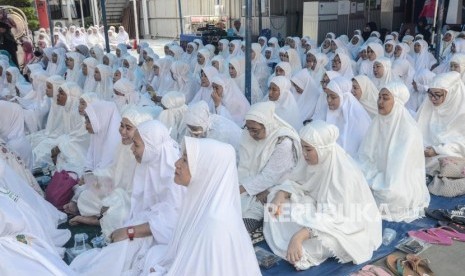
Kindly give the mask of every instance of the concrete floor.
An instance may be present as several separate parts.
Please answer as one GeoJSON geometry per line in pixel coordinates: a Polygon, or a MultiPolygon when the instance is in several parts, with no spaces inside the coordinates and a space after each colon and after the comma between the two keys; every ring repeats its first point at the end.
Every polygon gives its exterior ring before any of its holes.
{"type": "MultiPolygon", "coordinates": [[[[447,246],[433,245],[427,249],[418,256],[420,256],[429,260],[430,262],[430,267],[436,276],[460,276],[465,275],[465,242],[454,241],[453,246],[447,246]]],[[[386,268],[389,272],[389,270],[385,264],[387,258],[384,258],[374,263],[374,264],[386,268]]],[[[400,256],[405,256],[405,253],[400,251],[396,251],[392,253],[400,256]]]]}

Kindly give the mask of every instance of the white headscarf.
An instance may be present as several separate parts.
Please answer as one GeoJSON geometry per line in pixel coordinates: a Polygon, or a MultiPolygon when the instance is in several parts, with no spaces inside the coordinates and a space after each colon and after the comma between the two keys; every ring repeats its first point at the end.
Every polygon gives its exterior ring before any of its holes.
{"type": "Polygon", "coordinates": [[[340,104],[336,110],[331,110],[328,108],[326,115],[326,122],[337,126],[340,134],[337,141],[340,146],[350,155],[354,158],[357,157],[357,152],[371,122],[371,119],[367,112],[363,107],[351,93],[352,84],[350,80],[341,76],[331,80],[328,84],[326,88],[334,92],[339,96],[340,104]]]}
{"type": "Polygon", "coordinates": [[[261,275],[252,245],[243,223],[240,211],[241,207],[239,198],[234,149],[230,146],[210,139],[197,139],[186,137],[186,150],[191,178],[187,191],[187,195],[181,210],[179,220],[173,238],[168,246],[168,251],[161,262],[154,269],[167,275],[179,275],[185,273],[196,275],[261,275]],[[222,256],[213,262],[211,256],[222,256]],[[196,258],[192,258],[194,254],[196,258]]]}
{"type": "Polygon", "coordinates": [[[358,75],[353,78],[358,84],[362,92],[361,96],[359,100],[361,104],[367,111],[371,118],[375,117],[378,113],[378,103],[377,105],[379,91],[375,85],[370,78],[365,75],[358,75]]]}
{"type": "Polygon", "coordinates": [[[95,91],[97,84],[94,77],[95,69],[98,63],[98,61],[94,58],[90,57],[83,60],[83,62],[87,68],[87,75],[85,76],[85,80],[83,88],[83,91],[95,91]]]}
{"type": "Polygon", "coordinates": [[[400,79],[399,77],[394,74],[393,74],[391,66],[392,64],[390,59],[385,57],[380,57],[382,58],[377,58],[374,63],[374,64],[379,63],[381,64],[384,70],[384,71],[383,75],[379,78],[375,77],[374,79],[373,77],[373,82],[379,90],[383,87],[388,83],[395,81],[399,81],[400,79]]]}
{"type": "Polygon", "coordinates": [[[453,62],[458,64],[460,68],[460,72],[459,72],[461,76],[462,82],[465,82],[465,53],[456,53],[458,54],[454,54],[451,59],[450,62],[453,62]]]}
{"type": "Polygon", "coordinates": [[[404,106],[409,97],[409,92],[406,86],[401,82],[394,82],[386,85],[386,89],[390,92],[395,101],[391,112],[387,115],[378,114],[373,120],[359,150],[359,159],[361,168],[373,192],[383,218],[390,221],[411,221],[421,216],[423,209],[429,205],[430,195],[425,183],[425,162],[423,142],[423,138],[417,124],[408,111],[404,106]]]}
{"type": "Polygon", "coordinates": [[[174,79],[175,83],[176,90],[184,94],[186,103],[190,103],[193,98],[195,94],[200,88],[200,84],[196,82],[192,75],[191,76],[189,64],[181,61],[176,61],[171,64],[170,70],[174,79]]]}
{"type": "Polygon", "coordinates": [[[245,97],[243,92],[242,92],[234,81],[219,74],[214,76],[211,82],[216,84],[222,87],[223,89],[222,105],[227,109],[231,116],[233,121],[240,126],[242,126],[244,122],[244,117],[250,107],[250,104],[245,97]]]}
{"type": "Polygon", "coordinates": [[[6,76],[5,79],[5,90],[3,93],[4,96],[8,95],[12,96],[16,96],[16,84],[19,83],[26,82],[26,81],[17,67],[11,66],[6,69],[5,68],[3,74],[9,73],[12,77],[10,82],[7,81],[6,76]]]}
{"type": "Polygon", "coordinates": [[[6,143],[7,147],[16,153],[21,158],[28,169],[32,169],[33,162],[31,145],[25,136],[24,125],[25,124],[24,119],[23,110],[18,104],[5,101],[0,101],[0,110],[5,113],[0,117],[0,140],[2,140],[6,143]]]}
{"type": "Polygon", "coordinates": [[[415,73],[413,78],[413,82],[414,80],[416,85],[416,91],[412,85],[410,92],[410,97],[406,107],[415,112],[419,111],[418,110],[425,100],[427,96],[427,92],[433,79],[436,75],[436,74],[427,69],[421,69],[415,73]]]}
{"type": "Polygon", "coordinates": [[[135,105],[139,104],[140,98],[140,94],[136,91],[133,83],[127,79],[125,78],[121,78],[121,79],[115,82],[113,88],[115,90],[124,95],[125,96],[121,96],[116,94],[113,95],[113,100],[116,104],[118,108],[119,111],[122,111],[125,106],[128,105],[135,105]]]}
{"type": "Polygon", "coordinates": [[[384,57],[384,50],[383,46],[377,43],[368,43],[367,48],[367,50],[370,49],[374,52],[375,58],[372,62],[368,57],[366,60],[361,61],[359,68],[359,74],[362,74],[367,76],[371,78],[374,78],[373,69],[373,65],[376,59],[383,57],[384,57]]]}
{"type": "MultiPolygon", "coordinates": [[[[306,208],[315,208],[315,212],[311,209],[292,216],[293,221],[301,227],[309,227],[313,235],[317,236],[322,245],[328,248],[335,257],[342,263],[349,262],[360,264],[370,259],[374,250],[380,246],[382,230],[381,219],[374,199],[363,174],[356,164],[336,142],[339,132],[335,126],[316,120],[305,126],[300,133],[301,139],[315,148],[318,156],[318,165],[308,165],[306,161],[302,159],[289,179],[275,189],[291,193],[290,204],[306,204],[306,208]],[[361,209],[367,212],[360,219],[358,213],[361,209]],[[354,207],[361,208],[356,211],[354,207]]],[[[273,231],[277,222],[272,219],[270,223],[265,223],[264,232],[267,241],[274,252],[287,251],[278,242],[289,239],[278,232],[273,231]]],[[[319,250],[310,246],[306,247],[304,242],[303,247],[310,254],[310,250],[319,250]]]]}
{"type": "MultiPolygon", "coordinates": [[[[239,88],[244,94],[246,90],[245,87],[245,60],[243,56],[239,56],[241,57],[230,58],[229,64],[233,66],[237,73],[235,78],[233,79],[239,88]]],[[[253,74],[251,77],[251,104],[253,104],[259,102],[263,97],[263,93],[257,80],[255,76],[253,74]]]]}
{"type": "Polygon", "coordinates": [[[434,106],[430,100],[426,99],[418,111],[417,120],[422,132],[425,146],[432,146],[438,155],[455,156],[465,157],[465,128],[464,124],[465,116],[465,86],[460,80],[460,76],[456,71],[436,75],[429,87],[447,90],[444,101],[440,106],[434,106]]]}
{"type": "Polygon", "coordinates": [[[157,121],[146,121],[137,127],[145,146],[141,162],[136,165],[133,182],[133,189],[131,197],[131,208],[129,221],[134,224],[148,222],[154,239],[157,244],[167,244],[171,239],[174,232],[179,213],[183,201],[185,188],[174,183],[175,162],[179,159],[179,149],[177,143],[171,138],[167,129],[163,124],[157,121]]]}
{"type": "Polygon", "coordinates": [[[225,39],[221,39],[220,41],[219,39],[218,45],[222,44],[222,51],[219,52],[218,55],[221,55],[225,60],[228,59],[229,55],[229,40],[225,39]]]}
{"type": "Polygon", "coordinates": [[[277,85],[280,90],[280,94],[278,100],[275,101],[275,111],[278,116],[289,124],[297,130],[299,130],[303,125],[303,121],[300,120],[300,113],[299,108],[294,97],[290,91],[291,87],[290,81],[286,77],[280,76],[272,78],[271,82],[277,85]]]}
{"type": "Polygon", "coordinates": [[[273,50],[271,56],[271,60],[277,63],[280,61],[279,53],[280,49],[279,43],[276,37],[271,37],[268,42],[268,46],[272,48],[273,50]]]}
{"type": "Polygon", "coordinates": [[[307,68],[309,70],[310,74],[317,85],[321,81],[326,71],[326,65],[327,65],[329,61],[328,57],[324,54],[311,51],[306,55],[310,54],[314,55],[316,59],[316,65],[314,70],[307,68]]]}
{"type": "Polygon", "coordinates": [[[294,89],[291,90],[297,104],[299,111],[300,116],[299,117],[300,121],[303,122],[308,119],[312,117],[318,100],[319,94],[319,90],[317,85],[313,79],[310,75],[307,69],[303,69],[296,74],[290,79],[293,83],[304,91],[300,94],[294,89]]]}
{"type": "Polygon", "coordinates": [[[338,55],[341,62],[340,70],[338,72],[343,76],[349,79],[353,78],[355,76],[354,75],[352,67],[352,60],[348,55],[344,53],[339,52],[335,54],[335,58],[338,55]]]}
{"type": "Polygon", "coordinates": [[[170,69],[172,64],[172,59],[166,58],[162,58],[154,61],[154,65],[158,67],[159,71],[158,76],[155,76],[152,81],[153,86],[152,87],[156,90],[158,95],[162,96],[166,93],[173,90],[175,83],[171,75],[170,69]]]}
{"type": "Polygon", "coordinates": [[[90,121],[94,133],[90,135],[90,144],[87,152],[86,169],[89,170],[101,169],[109,167],[114,160],[114,154],[118,146],[121,141],[121,137],[119,133],[119,126],[121,121],[121,117],[115,104],[111,102],[103,101],[96,101],[86,107],[85,111],[90,121]]]}
{"type": "Polygon", "coordinates": [[[428,44],[426,41],[422,40],[418,40],[413,44],[419,44],[421,48],[419,53],[413,53],[415,70],[420,70],[426,68],[426,69],[430,69],[437,61],[428,50],[428,44]]]}
{"type": "Polygon", "coordinates": [[[294,74],[302,69],[302,65],[300,56],[298,52],[294,49],[290,48],[286,50],[286,54],[287,53],[289,58],[289,62],[291,66],[292,70],[292,74],[294,74]]]}
{"type": "Polygon", "coordinates": [[[65,62],[65,55],[66,51],[65,49],[60,47],[61,48],[55,48],[53,51],[52,56],[53,54],[57,55],[57,60],[55,64],[54,62],[50,59],[48,63],[46,71],[50,76],[54,75],[58,75],[63,76],[66,71],[67,68],[65,62]]]}
{"type": "Polygon", "coordinates": [[[184,94],[180,92],[174,91],[170,91],[162,98],[161,103],[166,109],[161,112],[158,118],[158,120],[164,124],[170,131],[170,135],[175,141],[180,142],[184,136],[186,131],[185,126],[183,119],[184,115],[188,108],[186,102],[184,94]]]}
{"type": "Polygon", "coordinates": [[[96,84],[95,92],[99,95],[100,99],[108,101],[112,100],[114,94],[113,89],[113,72],[112,68],[106,65],[100,64],[96,66],[96,67],[100,73],[101,80],[100,81],[96,81],[97,85],[96,84]]]}
{"type": "Polygon", "coordinates": [[[123,26],[120,26],[116,37],[117,43],[122,44],[126,44],[126,46],[129,42],[129,35],[125,30],[123,26]]]}
{"type": "Polygon", "coordinates": [[[251,176],[257,175],[266,165],[270,157],[274,150],[279,138],[284,137],[290,138],[293,142],[298,153],[297,156],[300,156],[300,141],[297,133],[294,128],[277,116],[275,112],[275,104],[272,102],[261,102],[251,106],[252,107],[246,115],[245,119],[257,122],[264,126],[266,133],[265,139],[257,141],[253,139],[247,131],[243,131],[239,155],[240,162],[238,167],[239,181],[241,182],[251,176]]]}
{"type": "Polygon", "coordinates": [[[68,58],[73,59],[74,63],[74,65],[73,69],[67,69],[66,74],[66,81],[70,81],[75,82],[82,88],[83,88],[85,77],[82,72],[81,65],[85,57],[81,54],[76,52],[70,52],[66,54],[67,59],[68,58]]]}
{"type": "Polygon", "coordinates": [[[212,81],[214,77],[218,74],[218,72],[215,67],[211,66],[207,66],[202,69],[202,70],[206,76],[209,82],[208,86],[206,87],[200,87],[200,88],[195,95],[191,102],[192,103],[196,103],[200,101],[204,101],[208,104],[210,112],[212,112],[215,110],[215,106],[213,100],[211,96],[213,90],[212,87],[212,81]]]}
{"type": "Polygon", "coordinates": [[[61,134],[61,115],[62,109],[58,107],[56,100],[57,99],[58,91],[59,86],[65,82],[64,78],[61,76],[55,75],[50,77],[45,81],[52,84],[53,90],[53,95],[51,99],[51,103],[46,125],[45,132],[47,136],[55,138],[61,134]]]}

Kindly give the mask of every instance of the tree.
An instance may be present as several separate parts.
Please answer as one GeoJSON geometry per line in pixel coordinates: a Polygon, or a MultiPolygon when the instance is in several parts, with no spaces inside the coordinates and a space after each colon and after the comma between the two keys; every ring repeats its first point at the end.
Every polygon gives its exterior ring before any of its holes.
{"type": "Polygon", "coordinates": [[[39,26],[39,23],[37,15],[35,8],[35,5],[34,0],[2,0],[2,4],[4,5],[8,5],[13,6],[19,8],[23,11],[27,18],[28,22],[28,28],[32,31],[37,30],[39,26]]]}

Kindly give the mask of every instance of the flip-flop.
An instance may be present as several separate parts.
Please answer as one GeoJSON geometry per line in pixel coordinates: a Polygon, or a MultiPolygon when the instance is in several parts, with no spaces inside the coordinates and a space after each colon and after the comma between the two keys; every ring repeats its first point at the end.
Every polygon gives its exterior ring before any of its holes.
{"type": "Polygon", "coordinates": [[[405,258],[412,266],[414,273],[415,273],[421,276],[434,276],[434,273],[429,266],[429,260],[427,259],[422,259],[418,256],[413,254],[407,254],[405,258]]]}
{"type": "Polygon", "coordinates": [[[400,257],[394,254],[392,254],[386,257],[386,265],[390,271],[394,273],[394,275],[399,276],[406,276],[408,275],[417,276],[416,272],[413,269],[413,267],[409,260],[405,259],[407,258],[400,257]]]}
{"type": "Polygon", "coordinates": [[[463,225],[458,224],[453,222],[443,221],[439,221],[438,224],[440,226],[446,226],[450,227],[455,230],[461,233],[465,233],[465,226],[463,225]]]}
{"type": "Polygon", "coordinates": [[[465,242],[465,234],[461,233],[450,227],[446,226],[441,226],[441,227],[430,229],[428,230],[434,233],[438,236],[448,237],[454,240],[465,242]]]}
{"type": "Polygon", "coordinates": [[[408,231],[408,235],[411,237],[417,238],[421,240],[431,244],[435,244],[449,246],[453,243],[451,238],[436,235],[435,233],[429,232],[427,231],[430,229],[419,229],[421,230],[413,231],[408,231]]]}

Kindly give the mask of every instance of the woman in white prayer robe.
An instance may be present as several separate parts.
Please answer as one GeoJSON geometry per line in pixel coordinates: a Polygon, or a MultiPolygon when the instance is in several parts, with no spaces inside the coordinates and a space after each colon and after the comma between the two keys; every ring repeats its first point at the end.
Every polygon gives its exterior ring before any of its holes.
{"type": "Polygon", "coordinates": [[[229,65],[227,61],[220,55],[215,55],[211,60],[211,65],[217,69],[220,74],[225,76],[228,77],[229,77],[229,65]]]}
{"type": "Polygon", "coordinates": [[[117,57],[118,61],[117,60],[117,65],[118,67],[122,67],[123,65],[122,63],[124,58],[128,55],[130,55],[128,52],[127,46],[125,44],[119,43],[118,42],[117,47],[115,50],[115,53],[117,57]]]}
{"type": "MultiPolygon", "coordinates": [[[[229,75],[235,82],[241,91],[245,94],[245,60],[243,56],[239,56],[241,57],[231,58],[229,62],[229,75]]],[[[259,83],[254,75],[252,75],[251,80],[251,104],[257,103],[262,100],[263,96],[263,92],[260,87],[259,83]]]]}
{"type": "Polygon", "coordinates": [[[105,53],[105,54],[102,60],[102,63],[109,66],[115,71],[118,67],[118,59],[115,54],[111,53],[105,53]]]}
{"type": "Polygon", "coordinates": [[[370,78],[365,75],[359,75],[352,78],[352,87],[351,92],[355,98],[356,98],[369,114],[372,119],[378,114],[378,103],[377,105],[379,91],[375,85],[370,78]]]}
{"type": "Polygon", "coordinates": [[[289,179],[274,188],[268,197],[270,203],[265,211],[264,237],[274,253],[290,262],[298,270],[304,270],[320,264],[330,257],[335,257],[341,263],[353,262],[355,264],[361,264],[371,259],[373,253],[381,244],[382,229],[381,220],[376,203],[362,172],[354,161],[336,142],[340,131],[334,126],[318,120],[307,125],[301,130],[300,135],[304,157],[293,172],[289,179]],[[285,207],[290,207],[288,213],[280,213],[285,207]],[[306,210],[296,210],[303,205],[306,210]],[[360,218],[359,213],[365,214],[360,218]]]}
{"type": "Polygon", "coordinates": [[[324,54],[311,51],[307,53],[307,60],[306,58],[307,64],[307,69],[309,72],[315,83],[318,85],[321,81],[326,71],[326,66],[329,60],[325,54],[324,54]]]}
{"type": "Polygon", "coordinates": [[[97,67],[98,63],[98,61],[94,58],[90,57],[85,59],[84,58],[82,65],[82,73],[84,77],[85,81],[84,79],[83,91],[88,92],[95,91],[97,86],[97,83],[94,76],[95,72],[95,68],[97,67]]]}
{"type": "Polygon", "coordinates": [[[392,67],[392,63],[390,59],[385,57],[380,57],[382,58],[377,58],[373,64],[373,76],[374,74],[373,82],[375,85],[379,90],[385,86],[388,83],[395,81],[402,81],[393,71],[391,65],[392,67]]]}
{"type": "Polygon", "coordinates": [[[112,101],[114,93],[113,88],[113,72],[112,68],[106,65],[100,64],[95,67],[94,72],[94,78],[97,84],[95,90],[100,99],[108,101],[112,101]]]}
{"type": "Polygon", "coordinates": [[[218,55],[221,55],[226,61],[229,57],[229,40],[225,39],[220,39],[218,43],[218,55]]]}
{"type": "Polygon", "coordinates": [[[180,92],[174,91],[170,91],[162,98],[161,103],[164,109],[158,117],[158,120],[164,124],[170,131],[170,134],[173,139],[179,143],[181,142],[185,135],[186,130],[186,126],[184,122],[184,114],[188,109],[185,98],[184,94],[180,92]]]}
{"type": "Polygon", "coordinates": [[[71,232],[67,229],[57,229],[58,225],[66,221],[67,215],[59,211],[28,185],[24,179],[2,159],[0,157],[0,193],[18,199],[17,202],[27,214],[29,226],[32,234],[36,234],[50,246],[55,254],[62,257],[64,253],[63,245],[71,238],[71,232]]]}
{"type": "Polygon", "coordinates": [[[332,60],[332,70],[337,72],[343,76],[349,79],[353,79],[354,75],[352,68],[352,61],[350,57],[347,54],[343,53],[336,53],[333,59],[332,60]]]}
{"type": "Polygon", "coordinates": [[[401,82],[391,82],[381,89],[378,100],[378,107],[379,113],[373,120],[359,149],[359,164],[372,191],[383,219],[396,222],[403,221],[410,222],[422,216],[424,208],[428,206],[430,201],[430,195],[425,182],[425,161],[422,135],[418,125],[404,106],[409,97],[409,92],[406,86],[401,82]]]}
{"type": "Polygon", "coordinates": [[[211,113],[214,113],[215,109],[215,105],[212,96],[213,90],[212,85],[212,81],[214,77],[218,75],[218,71],[212,66],[207,66],[201,70],[201,77],[200,88],[196,93],[190,103],[191,104],[198,103],[196,102],[202,101],[206,102],[208,105],[209,109],[211,113]]]}
{"type": "Polygon", "coordinates": [[[70,82],[59,85],[57,99],[56,98],[58,112],[54,112],[47,122],[52,124],[50,131],[46,127],[45,135],[33,149],[34,165],[43,167],[52,163],[52,159],[56,158],[56,165],[57,171],[65,170],[74,172],[79,175],[82,174],[87,150],[89,143],[89,138],[85,126],[84,121],[79,113],[78,106],[82,91],[80,87],[76,83],[70,82]]]}
{"type": "Polygon", "coordinates": [[[241,219],[239,197],[237,193],[237,173],[234,149],[229,145],[209,139],[195,139],[187,137],[185,144],[185,153],[176,163],[175,184],[187,186],[187,193],[173,237],[167,247],[154,247],[148,256],[144,273],[150,273],[150,275],[241,275],[246,276],[261,275],[251,242],[248,236],[241,219]]]}
{"type": "Polygon", "coordinates": [[[297,104],[299,112],[299,119],[301,123],[308,119],[312,118],[316,107],[317,101],[319,97],[319,91],[317,83],[313,79],[307,69],[302,69],[291,78],[291,82],[293,86],[292,93],[297,104]]]}
{"type": "Polygon", "coordinates": [[[418,71],[414,75],[410,92],[410,96],[409,100],[406,105],[406,107],[416,113],[419,109],[427,97],[427,92],[432,81],[436,74],[431,71],[427,69],[422,69],[418,71]]]}
{"type": "Polygon", "coordinates": [[[261,48],[260,44],[256,43],[252,43],[252,49],[251,54],[252,62],[251,60],[252,68],[252,72],[257,81],[258,82],[263,94],[265,94],[268,88],[268,86],[267,82],[270,75],[270,69],[267,64],[267,62],[265,58],[261,53],[261,48]]]}
{"type": "Polygon", "coordinates": [[[136,91],[133,83],[126,78],[122,78],[115,82],[113,87],[114,91],[113,101],[114,101],[117,107],[120,112],[128,105],[138,105],[141,99],[140,94],[136,91]]]}
{"type": "Polygon", "coordinates": [[[200,83],[200,78],[201,72],[205,67],[210,66],[211,62],[210,63],[211,57],[212,59],[211,52],[207,49],[200,49],[197,54],[196,61],[197,61],[194,68],[193,73],[194,78],[200,83]]]}
{"type": "Polygon", "coordinates": [[[425,147],[424,152],[426,159],[426,174],[433,176],[439,173],[439,158],[448,156],[461,157],[465,157],[465,129],[464,125],[465,115],[465,85],[460,80],[460,74],[454,71],[436,75],[429,86],[428,93],[428,97],[420,108],[417,115],[417,120],[423,135],[423,139],[425,147]]]}
{"type": "Polygon", "coordinates": [[[60,47],[61,48],[55,48],[52,53],[51,58],[51,59],[48,63],[46,71],[50,76],[54,75],[58,75],[63,76],[65,73],[67,69],[65,61],[65,55],[66,51],[65,49],[60,47]]]}
{"type": "Polygon", "coordinates": [[[456,53],[458,54],[454,54],[451,59],[449,65],[450,71],[455,71],[459,73],[460,73],[462,82],[464,82],[465,84],[465,53],[456,53]]]}
{"type": "Polygon", "coordinates": [[[186,63],[181,61],[177,61],[172,63],[170,69],[172,77],[175,82],[175,90],[185,95],[185,101],[187,104],[191,102],[194,97],[196,93],[200,88],[199,82],[198,84],[195,79],[191,74],[189,70],[189,65],[186,63]]]}
{"type": "Polygon", "coordinates": [[[223,116],[212,114],[209,110],[207,103],[203,101],[200,101],[193,104],[189,105],[188,109],[184,115],[184,123],[186,127],[186,136],[201,138],[210,138],[232,145],[238,152],[241,136],[241,129],[237,124],[223,116]]]}
{"type": "Polygon", "coordinates": [[[123,26],[120,26],[118,30],[117,37],[116,35],[116,40],[118,44],[123,44],[127,46],[131,46],[129,44],[129,35],[125,30],[123,26]]]}
{"type": "Polygon", "coordinates": [[[242,50],[241,46],[242,42],[239,40],[232,40],[229,44],[229,61],[233,58],[238,57],[242,57],[244,56],[244,52],[242,50]]]}
{"type": "Polygon", "coordinates": [[[16,86],[17,83],[27,82],[26,81],[17,67],[11,66],[4,70],[5,78],[4,89],[0,96],[4,99],[6,100],[10,100],[12,98],[17,95],[16,86]]]}
{"type": "Polygon", "coordinates": [[[429,51],[427,42],[423,40],[417,40],[414,44],[414,52],[413,56],[414,62],[414,67],[416,71],[418,71],[422,69],[431,69],[433,65],[435,65],[437,62],[436,58],[429,51]]]}
{"type": "Polygon", "coordinates": [[[102,249],[95,249],[87,251],[76,257],[70,265],[73,270],[86,275],[100,275],[105,272],[114,275],[138,275],[142,273],[147,252],[153,245],[166,245],[172,239],[179,216],[185,193],[185,188],[173,183],[174,167],[176,161],[179,157],[179,149],[177,143],[172,140],[166,127],[158,121],[148,121],[139,125],[133,139],[132,151],[137,162],[134,174],[131,201],[131,208],[127,219],[123,227],[116,229],[111,235],[112,243],[102,249]],[[131,238],[128,237],[128,229],[135,235],[131,238]]]}
{"type": "Polygon", "coordinates": [[[362,74],[367,76],[371,78],[374,78],[373,69],[374,61],[379,58],[384,57],[384,50],[383,46],[377,43],[368,43],[366,50],[368,58],[366,60],[362,60],[359,64],[358,71],[359,74],[362,74]]]}
{"type": "Polygon", "coordinates": [[[24,118],[23,110],[19,104],[13,103],[5,101],[0,101],[0,110],[5,113],[0,117],[0,140],[3,140],[6,144],[6,146],[16,153],[23,161],[26,166],[29,170],[32,170],[33,164],[32,150],[30,142],[26,139],[24,128],[25,123],[24,118]]]}
{"type": "Polygon", "coordinates": [[[134,82],[135,87],[138,91],[146,84],[144,75],[142,70],[137,64],[137,60],[134,56],[130,55],[126,55],[122,60],[122,67],[124,67],[128,69],[128,77],[130,81],[134,82]]]}
{"type": "MultiPolygon", "coordinates": [[[[12,192],[0,187],[0,253],[2,257],[2,261],[0,264],[0,270],[4,276],[27,275],[33,273],[37,275],[51,275],[62,276],[75,274],[65,263],[62,258],[48,241],[41,236],[43,230],[36,227],[39,222],[39,218],[32,215],[35,211],[34,207],[29,205],[12,192]]],[[[1,178],[4,178],[3,171],[7,168],[1,167],[1,178]]]]}
{"type": "Polygon", "coordinates": [[[187,44],[186,51],[183,56],[183,58],[182,60],[188,64],[190,69],[190,70],[194,70],[195,67],[197,63],[197,55],[198,53],[197,48],[198,48],[197,44],[193,42],[190,42],[187,44]]]}
{"type": "Polygon", "coordinates": [[[300,120],[300,111],[295,99],[291,92],[291,82],[285,77],[281,76],[277,76],[271,80],[267,100],[275,102],[275,112],[277,116],[278,116],[294,128],[294,129],[299,130],[303,125],[303,121],[300,120]]]}
{"type": "Polygon", "coordinates": [[[247,100],[245,96],[239,89],[236,83],[232,80],[223,76],[219,74],[213,77],[212,84],[213,91],[212,96],[215,106],[214,113],[225,117],[235,122],[238,126],[242,127],[244,124],[244,117],[247,112],[250,108],[250,104],[247,100]]]}
{"type": "Polygon", "coordinates": [[[333,71],[326,71],[323,76],[322,80],[320,82],[319,91],[319,95],[315,109],[315,111],[312,118],[314,120],[325,120],[327,111],[328,110],[327,105],[328,107],[327,100],[327,95],[324,91],[324,88],[326,88],[327,84],[333,79],[340,76],[339,72],[333,71]]]}
{"type": "Polygon", "coordinates": [[[242,215],[248,231],[251,232],[260,227],[264,212],[264,205],[269,189],[281,183],[288,178],[290,173],[296,165],[301,153],[300,140],[296,131],[288,124],[275,114],[275,104],[272,102],[262,102],[253,105],[245,117],[246,121],[246,126],[242,133],[239,155],[238,173],[239,179],[241,198],[242,215]]]}
{"type": "Polygon", "coordinates": [[[84,59],[84,56],[76,52],[71,52],[66,54],[66,64],[67,68],[65,80],[68,82],[69,81],[77,83],[83,89],[85,80],[84,76],[82,72],[81,65],[84,59]]]}
{"type": "Polygon", "coordinates": [[[366,134],[372,120],[364,108],[351,93],[352,84],[350,80],[342,76],[338,76],[330,81],[324,90],[327,95],[327,104],[328,104],[325,121],[336,126],[339,131],[337,142],[352,158],[356,158],[361,143],[366,134]]]}
{"type": "Polygon", "coordinates": [[[170,70],[172,63],[172,59],[166,58],[166,57],[154,61],[154,67],[155,75],[152,80],[151,85],[156,92],[157,92],[157,96],[163,97],[167,92],[172,91],[175,87],[175,82],[173,78],[170,70]]]}
{"type": "Polygon", "coordinates": [[[30,83],[26,82],[17,82],[16,87],[17,95],[10,99],[10,101],[18,104],[22,107],[23,111],[25,127],[25,131],[27,134],[36,132],[41,129],[42,121],[43,117],[41,117],[41,110],[44,98],[38,89],[34,89],[30,83]]]}

